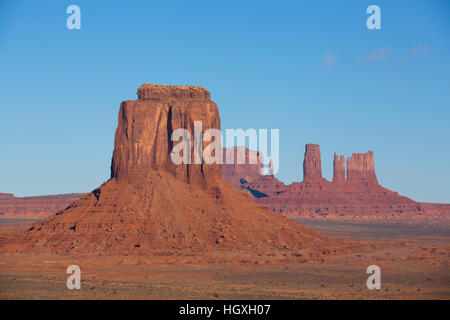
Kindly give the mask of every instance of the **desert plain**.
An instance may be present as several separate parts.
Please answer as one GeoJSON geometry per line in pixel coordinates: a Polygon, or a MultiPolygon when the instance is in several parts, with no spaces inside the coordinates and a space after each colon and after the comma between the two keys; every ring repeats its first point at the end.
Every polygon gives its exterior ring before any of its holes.
{"type": "MultiPolygon", "coordinates": [[[[331,237],[353,239],[363,244],[360,249],[337,255],[311,259],[292,256],[292,253],[265,257],[246,255],[239,261],[220,252],[188,252],[156,251],[149,255],[143,255],[138,252],[107,254],[70,255],[9,253],[2,255],[0,266],[0,299],[7,299],[446,299],[450,299],[450,223],[446,222],[421,221],[416,223],[410,221],[376,222],[366,222],[297,220],[305,225],[331,237]],[[81,266],[81,290],[68,290],[66,286],[66,268],[73,264],[81,266]],[[366,285],[368,265],[378,265],[381,270],[381,290],[369,290],[366,285]]],[[[33,221],[25,220],[5,220],[0,220],[0,231],[2,235],[25,229],[33,221]]]]}
{"type": "MultiPolygon", "coordinates": [[[[320,147],[316,144],[306,144],[303,165],[303,181],[285,185],[271,174],[261,176],[260,163],[245,165],[235,164],[177,163],[173,161],[174,143],[171,137],[176,128],[195,133],[195,122],[202,121],[204,130],[215,129],[220,133],[220,119],[218,107],[204,87],[143,84],[137,91],[138,99],[122,101],[120,107],[109,180],[89,193],[20,198],[8,193],[0,193],[0,299],[446,299],[450,299],[450,205],[419,203],[381,186],[375,173],[374,152],[356,153],[348,158],[334,154],[333,180],[329,181],[322,177],[320,147]],[[81,288],[72,290],[66,287],[67,267],[77,265],[81,272],[81,288]],[[381,280],[379,289],[368,289],[368,266],[380,267],[381,280]]],[[[221,160],[222,145],[218,137],[214,142],[213,156],[221,160]]],[[[182,156],[193,154],[193,149],[187,144],[182,156]]],[[[246,157],[255,151],[247,150],[246,157]]]]}

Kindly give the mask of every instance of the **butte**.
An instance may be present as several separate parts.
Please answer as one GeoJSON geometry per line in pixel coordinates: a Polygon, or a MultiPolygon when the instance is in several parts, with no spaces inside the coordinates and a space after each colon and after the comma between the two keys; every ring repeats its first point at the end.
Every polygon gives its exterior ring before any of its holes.
{"type": "Polygon", "coordinates": [[[170,156],[172,147],[171,134],[177,128],[187,129],[193,137],[194,121],[202,121],[203,131],[213,128],[220,129],[220,119],[217,105],[210,98],[210,94],[204,87],[188,86],[168,86],[144,84],[137,91],[138,99],[121,102],[109,180],[56,214],[31,226],[14,240],[17,248],[39,250],[60,253],[77,253],[130,252],[149,253],[154,250],[207,251],[217,250],[238,255],[238,252],[284,252],[291,256],[313,256],[336,251],[331,249],[339,241],[329,239],[252,201],[247,195],[233,188],[221,177],[221,165],[193,164],[174,165],[170,156]]]}

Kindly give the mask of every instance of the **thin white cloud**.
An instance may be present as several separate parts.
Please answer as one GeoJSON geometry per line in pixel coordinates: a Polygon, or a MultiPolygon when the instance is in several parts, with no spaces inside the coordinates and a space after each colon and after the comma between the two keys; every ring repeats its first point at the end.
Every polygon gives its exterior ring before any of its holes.
{"type": "Polygon", "coordinates": [[[379,48],[377,49],[376,49],[371,53],[365,57],[363,58],[363,62],[376,62],[381,61],[386,59],[391,55],[392,51],[392,49],[390,48],[379,48]]]}
{"type": "Polygon", "coordinates": [[[333,68],[336,63],[336,61],[337,59],[335,54],[330,52],[327,52],[323,54],[322,59],[322,63],[328,67],[329,68],[333,68]]]}
{"type": "Polygon", "coordinates": [[[422,45],[424,46],[416,46],[410,49],[410,53],[411,55],[416,56],[426,54],[430,52],[430,48],[426,45],[422,45]]]}
{"type": "Polygon", "coordinates": [[[406,64],[408,63],[411,57],[415,57],[427,54],[432,50],[426,45],[418,45],[420,46],[415,46],[413,47],[405,54],[403,63],[404,62],[406,64]]]}

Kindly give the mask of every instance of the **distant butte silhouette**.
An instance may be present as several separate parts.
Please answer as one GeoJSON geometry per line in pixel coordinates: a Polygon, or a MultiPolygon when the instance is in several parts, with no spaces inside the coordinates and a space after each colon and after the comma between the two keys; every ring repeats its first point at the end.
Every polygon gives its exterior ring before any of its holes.
{"type": "MultiPolygon", "coordinates": [[[[347,161],[347,168],[345,172],[345,157],[334,154],[333,173],[332,183],[323,178],[321,167],[321,155],[319,145],[315,144],[306,144],[303,165],[304,181],[286,185],[271,175],[259,175],[263,166],[263,158],[258,154],[258,164],[247,164],[224,165],[222,171],[223,178],[236,188],[245,191],[253,200],[266,206],[274,212],[290,217],[333,217],[337,218],[360,217],[401,217],[409,214],[418,215],[450,214],[450,205],[417,202],[379,185],[375,172],[374,159],[374,153],[370,151],[363,153],[354,153],[347,161]]],[[[249,153],[255,151],[246,149],[247,159],[249,153]]]]}

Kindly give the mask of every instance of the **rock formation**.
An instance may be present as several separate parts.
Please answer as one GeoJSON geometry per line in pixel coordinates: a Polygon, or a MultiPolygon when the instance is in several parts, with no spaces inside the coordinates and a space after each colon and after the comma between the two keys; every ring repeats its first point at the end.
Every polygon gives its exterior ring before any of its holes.
{"type": "Polygon", "coordinates": [[[224,148],[224,163],[222,167],[222,175],[226,181],[236,188],[244,189],[253,198],[259,198],[268,197],[268,195],[258,190],[264,190],[265,192],[277,194],[284,191],[284,184],[278,181],[270,172],[270,165],[269,168],[269,174],[264,175],[264,159],[260,153],[241,146],[240,147],[228,148],[224,148]],[[226,153],[232,153],[234,157],[234,164],[226,164],[226,153]],[[257,160],[255,164],[250,164],[250,159],[253,155],[257,160]],[[237,164],[237,160],[240,155],[244,155],[241,160],[241,164],[237,164]]]}
{"type": "MultiPolygon", "coordinates": [[[[209,128],[221,129],[218,108],[204,88],[188,86],[161,86],[146,84],[138,89],[138,99],[133,101],[123,101],[120,108],[111,167],[111,178],[101,186],[44,221],[36,223],[19,238],[25,249],[41,249],[60,253],[73,252],[136,251],[146,253],[156,250],[227,250],[235,256],[240,249],[255,253],[264,250],[301,250],[305,252],[320,252],[330,246],[330,242],[319,234],[279,215],[274,214],[261,205],[255,203],[233,188],[221,178],[221,165],[191,164],[176,165],[169,160],[172,148],[171,133],[178,128],[185,128],[193,135],[195,121],[203,121],[203,132],[209,128]]],[[[194,144],[189,147],[193,154],[194,144]]]]}
{"type": "Polygon", "coordinates": [[[332,179],[333,184],[344,184],[346,179],[345,168],[345,158],[343,155],[339,156],[335,153],[334,152],[333,171],[333,181],[332,179]]]}
{"type": "MultiPolygon", "coordinates": [[[[273,211],[289,217],[331,217],[344,219],[350,217],[382,217],[409,214],[421,215],[425,214],[434,215],[450,215],[450,205],[442,204],[420,203],[398,194],[379,185],[375,172],[374,155],[372,151],[365,153],[354,153],[347,161],[347,179],[345,172],[345,157],[334,154],[333,171],[333,182],[328,181],[322,177],[321,166],[320,150],[318,145],[308,144],[306,148],[303,168],[304,172],[304,182],[295,182],[289,185],[284,184],[273,176],[266,176],[257,174],[249,175],[256,170],[249,168],[241,168],[240,172],[246,172],[247,176],[241,176],[235,171],[236,177],[229,173],[223,176],[228,181],[234,181],[233,185],[246,192],[250,191],[249,195],[253,200],[266,206],[273,211]]],[[[247,163],[247,167],[253,166],[247,163]]]]}
{"type": "Polygon", "coordinates": [[[305,148],[304,160],[303,165],[303,173],[305,182],[312,182],[321,181],[322,179],[321,158],[320,149],[319,145],[315,144],[307,144],[305,148]]]}
{"type": "MultiPolygon", "coordinates": [[[[132,181],[156,170],[163,170],[169,172],[182,182],[204,185],[220,171],[220,167],[216,165],[194,164],[194,158],[193,146],[190,158],[192,164],[182,165],[176,165],[171,161],[170,153],[174,144],[171,140],[171,135],[173,131],[180,128],[187,129],[191,134],[191,146],[194,142],[194,121],[201,121],[203,132],[211,128],[220,128],[220,120],[217,105],[210,100],[210,96],[204,87],[184,86],[161,86],[150,84],[144,84],[138,90],[138,100],[122,102],[119,113],[119,120],[115,138],[115,145],[111,167],[111,178],[115,178],[121,181],[132,181]]],[[[205,148],[205,142],[201,146],[205,148]]]]}
{"type": "Polygon", "coordinates": [[[361,185],[366,185],[370,184],[377,185],[378,183],[375,173],[374,160],[374,155],[372,151],[368,151],[367,153],[356,153],[352,154],[351,158],[347,158],[347,181],[352,184],[361,185]]]}
{"type": "Polygon", "coordinates": [[[232,186],[237,187],[241,185],[241,179],[248,177],[260,176],[263,172],[262,171],[264,166],[262,157],[259,152],[250,150],[244,147],[236,147],[232,148],[223,148],[223,155],[222,176],[226,177],[226,179],[232,186]],[[231,153],[232,155],[233,163],[227,163],[227,155],[231,153]],[[251,158],[256,159],[256,163],[251,164],[251,158]]]}
{"type": "Polygon", "coordinates": [[[268,175],[272,176],[274,175],[273,160],[274,159],[270,159],[268,173],[268,175]]]}

